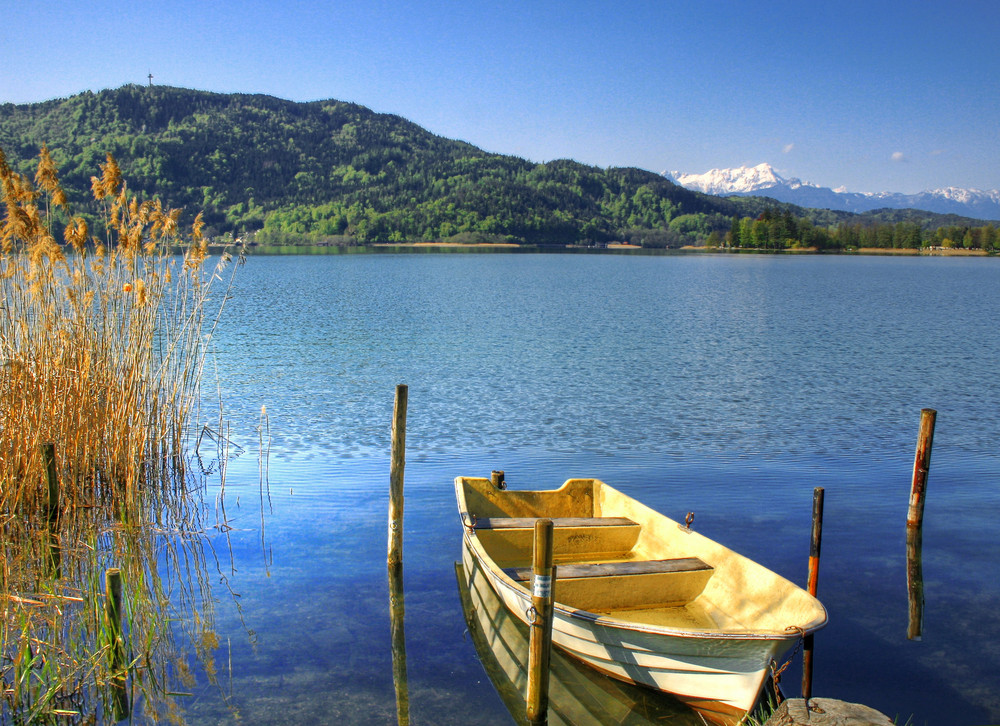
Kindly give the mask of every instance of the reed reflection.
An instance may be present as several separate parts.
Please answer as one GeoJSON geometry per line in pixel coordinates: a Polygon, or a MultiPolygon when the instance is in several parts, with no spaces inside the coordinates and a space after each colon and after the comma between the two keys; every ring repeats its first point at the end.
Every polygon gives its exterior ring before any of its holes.
{"type": "Polygon", "coordinates": [[[42,510],[0,513],[0,546],[3,562],[0,574],[0,627],[2,698],[0,702],[0,723],[112,723],[127,718],[140,722],[183,723],[183,701],[195,687],[192,658],[226,701],[215,656],[220,644],[215,629],[210,563],[221,560],[210,545],[202,518],[204,483],[180,470],[156,483],[149,479],[135,497],[65,506],[58,521],[49,520],[42,510]]]}

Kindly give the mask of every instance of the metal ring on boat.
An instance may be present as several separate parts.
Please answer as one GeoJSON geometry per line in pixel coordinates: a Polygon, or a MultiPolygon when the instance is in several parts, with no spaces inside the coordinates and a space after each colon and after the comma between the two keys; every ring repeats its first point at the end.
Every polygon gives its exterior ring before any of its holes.
{"type": "Polygon", "coordinates": [[[694,519],[694,512],[688,512],[685,517],[685,528],[689,530],[694,519]]]}
{"type": "Polygon", "coordinates": [[[530,606],[525,612],[526,619],[529,626],[534,626],[537,622],[537,611],[534,606],[530,606]]]}

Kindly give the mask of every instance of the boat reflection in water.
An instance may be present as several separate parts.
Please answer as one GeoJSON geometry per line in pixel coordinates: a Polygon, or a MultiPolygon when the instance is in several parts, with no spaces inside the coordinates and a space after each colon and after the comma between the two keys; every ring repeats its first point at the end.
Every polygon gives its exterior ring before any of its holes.
{"type": "MultiPolygon", "coordinates": [[[[661,724],[701,726],[705,723],[701,716],[670,695],[609,678],[552,648],[550,666],[548,724],[574,726],[617,724],[640,726],[644,724],[661,724]]],[[[463,541],[463,562],[455,567],[465,618],[481,662],[516,723],[526,725],[525,704],[529,642],[528,628],[509,612],[490,585],[484,572],[463,541]]]]}

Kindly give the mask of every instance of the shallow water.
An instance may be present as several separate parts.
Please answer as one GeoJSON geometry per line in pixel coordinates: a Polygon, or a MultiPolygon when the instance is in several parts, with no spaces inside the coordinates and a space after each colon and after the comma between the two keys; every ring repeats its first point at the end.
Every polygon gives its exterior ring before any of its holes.
{"type": "MultiPolygon", "coordinates": [[[[799,583],[805,581],[813,487],[826,488],[820,592],[831,622],[816,638],[814,694],[861,702],[915,724],[978,725],[1000,721],[1000,543],[997,536],[1000,392],[994,367],[1000,353],[1000,335],[991,313],[1000,293],[1000,262],[994,259],[743,256],[481,255],[375,255],[252,257],[239,273],[206,381],[217,379],[233,442],[246,450],[228,465],[224,500],[231,531],[212,538],[222,563],[214,595],[221,662],[232,663],[232,682],[224,681],[243,723],[392,723],[396,719],[385,564],[389,434],[395,384],[409,385],[404,543],[408,691],[412,723],[502,723],[511,721],[467,638],[453,567],[462,552],[452,484],[454,477],[504,469],[511,487],[555,487],[571,476],[597,476],[676,519],[693,510],[695,528],[799,583]],[[904,526],[919,416],[923,406],[939,410],[924,527],[925,618],[923,640],[908,642],[904,526]],[[270,436],[267,487],[260,489],[257,450],[261,406],[266,406],[270,436]]],[[[203,684],[185,705],[190,722],[236,722],[217,688],[203,684]]],[[[782,684],[790,695],[798,695],[798,664],[782,684]]],[[[215,482],[209,489],[210,508],[221,494],[215,482]]]]}

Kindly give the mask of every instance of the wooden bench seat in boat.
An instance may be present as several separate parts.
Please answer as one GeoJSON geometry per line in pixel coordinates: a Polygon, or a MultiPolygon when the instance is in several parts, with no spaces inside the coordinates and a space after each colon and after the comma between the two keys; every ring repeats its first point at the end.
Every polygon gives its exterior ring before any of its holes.
{"type": "MultiPolygon", "coordinates": [[[[554,528],[576,527],[627,526],[639,526],[630,519],[622,517],[560,517],[558,518],[551,518],[554,528]]],[[[532,529],[538,518],[530,517],[486,517],[475,520],[475,529],[519,529],[523,528],[532,529]]]]}
{"type": "MultiPolygon", "coordinates": [[[[559,565],[557,575],[560,580],[565,579],[627,575],[636,575],[662,573],[691,572],[714,569],[697,557],[687,557],[655,560],[635,560],[619,562],[585,563],[559,565]]],[[[516,581],[526,582],[531,579],[532,567],[519,567],[517,568],[507,568],[503,571],[516,581]]]]}
{"type": "MultiPolygon", "coordinates": [[[[571,559],[614,559],[630,551],[637,542],[641,527],[632,520],[621,517],[562,517],[553,519],[553,548],[556,561],[571,559]]],[[[474,520],[473,526],[478,536],[495,561],[502,565],[530,561],[534,525],[538,518],[528,517],[481,517],[474,520]]]]}
{"type": "MultiPolygon", "coordinates": [[[[643,608],[662,608],[683,606],[699,596],[715,569],[696,557],[652,560],[632,560],[619,562],[577,563],[556,565],[555,600],[570,607],[590,611],[610,611],[643,608]]],[[[517,582],[530,583],[531,567],[504,568],[505,573],[517,582]]]]}

